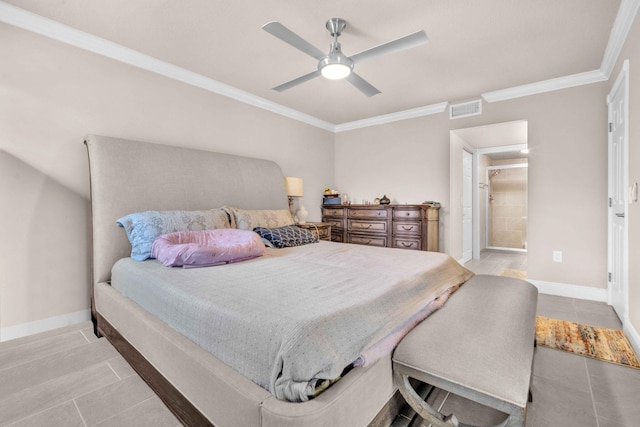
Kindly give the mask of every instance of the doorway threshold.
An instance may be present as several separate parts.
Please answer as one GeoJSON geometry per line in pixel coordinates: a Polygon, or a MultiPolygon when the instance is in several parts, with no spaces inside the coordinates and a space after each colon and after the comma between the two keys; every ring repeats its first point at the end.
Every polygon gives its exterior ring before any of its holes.
{"type": "Polygon", "coordinates": [[[502,247],[487,246],[487,247],[482,250],[487,250],[506,253],[510,252],[515,253],[527,253],[527,249],[520,248],[516,248],[502,247]]]}

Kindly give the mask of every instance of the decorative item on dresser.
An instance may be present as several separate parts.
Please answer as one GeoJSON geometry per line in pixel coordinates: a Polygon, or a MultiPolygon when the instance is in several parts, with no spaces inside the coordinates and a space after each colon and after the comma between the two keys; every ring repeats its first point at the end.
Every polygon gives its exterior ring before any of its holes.
{"type": "Polygon", "coordinates": [[[331,241],[340,242],[428,251],[438,251],[439,215],[440,204],[374,205],[340,205],[322,206],[322,221],[331,225],[331,241]]]}
{"type": "Polygon", "coordinates": [[[307,222],[303,224],[296,224],[298,227],[307,229],[314,233],[319,240],[331,241],[331,224],[323,222],[307,222]]]}

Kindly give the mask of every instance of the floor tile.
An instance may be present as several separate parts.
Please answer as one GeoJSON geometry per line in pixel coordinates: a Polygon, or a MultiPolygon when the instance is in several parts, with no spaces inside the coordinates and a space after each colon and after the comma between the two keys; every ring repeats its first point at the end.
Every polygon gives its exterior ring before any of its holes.
{"type": "Polygon", "coordinates": [[[592,389],[596,410],[598,416],[623,425],[633,423],[640,426],[640,370],[588,358],[586,362],[592,389]]]}
{"type": "Polygon", "coordinates": [[[574,388],[561,385],[557,382],[534,376],[531,388],[534,400],[528,404],[526,427],[549,427],[553,426],[572,427],[598,427],[590,393],[589,391],[579,391],[574,388]]]}
{"type": "Polygon", "coordinates": [[[564,297],[539,293],[538,298],[538,309],[550,310],[554,310],[566,312],[577,313],[574,307],[573,301],[574,302],[573,298],[564,297]]]}
{"type": "Polygon", "coordinates": [[[136,376],[130,376],[129,378],[114,383],[81,396],[75,399],[75,403],[87,426],[91,426],[100,422],[110,417],[115,413],[122,412],[146,400],[151,397],[156,396],[153,392],[142,379],[136,376]]]}
{"type": "Polygon", "coordinates": [[[122,356],[119,355],[107,361],[108,365],[113,369],[117,376],[121,379],[123,379],[133,375],[137,375],[135,371],[129,364],[122,356]]]}
{"type": "Polygon", "coordinates": [[[68,333],[44,338],[20,345],[11,346],[10,348],[0,351],[0,370],[4,370],[33,360],[40,359],[67,349],[79,346],[86,345],[88,342],[84,336],[80,331],[70,331],[68,333]]]}
{"type": "Polygon", "coordinates": [[[622,324],[613,308],[604,302],[590,301],[575,299],[574,304],[578,317],[580,323],[614,329],[622,329],[622,324]]]}
{"type": "Polygon", "coordinates": [[[87,368],[75,371],[69,374],[20,391],[0,400],[0,413],[4,422],[8,423],[20,420],[34,413],[34,409],[45,410],[69,401],[75,396],[89,392],[117,381],[117,377],[105,362],[87,368]]]}
{"type": "Polygon", "coordinates": [[[0,352],[15,346],[19,346],[46,338],[61,335],[84,328],[92,327],[92,323],[89,321],[67,326],[27,336],[6,341],[0,343],[0,352]]]}
{"type": "Polygon", "coordinates": [[[622,422],[618,420],[610,419],[604,416],[599,415],[598,418],[600,427],[638,427],[639,423],[637,419],[626,422],[622,422]]]}
{"type": "Polygon", "coordinates": [[[542,346],[537,346],[535,350],[533,371],[534,376],[542,378],[554,383],[581,391],[589,390],[589,381],[587,375],[587,369],[584,357],[559,350],[547,348],[542,346]]]}
{"type": "MultiPolygon", "coordinates": [[[[62,404],[36,414],[11,424],[7,427],[44,427],[42,426],[86,427],[76,407],[72,401],[69,401],[62,404]]],[[[5,425],[0,422],[0,425],[5,425]]]]}
{"type": "MultiPolygon", "coordinates": [[[[97,342],[86,344],[82,347],[77,347],[20,365],[12,369],[0,371],[0,399],[14,393],[19,390],[25,389],[37,384],[51,380],[96,364],[114,357],[119,353],[104,339],[97,342]]],[[[105,362],[104,366],[108,368],[105,362]]]]}
{"type": "Polygon", "coordinates": [[[93,342],[98,340],[99,338],[95,335],[93,326],[87,328],[85,328],[80,331],[84,335],[88,342],[93,342]]]}
{"type": "Polygon", "coordinates": [[[122,427],[132,420],[136,420],[136,427],[176,427],[180,425],[179,421],[172,414],[163,404],[158,397],[153,397],[135,406],[124,412],[115,415],[96,425],[100,427],[122,427]]]}
{"type": "Polygon", "coordinates": [[[574,312],[570,311],[566,311],[539,307],[537,310],[537,315],[540,316],[556,319],[579,323],[579,316],[574,312]]]}

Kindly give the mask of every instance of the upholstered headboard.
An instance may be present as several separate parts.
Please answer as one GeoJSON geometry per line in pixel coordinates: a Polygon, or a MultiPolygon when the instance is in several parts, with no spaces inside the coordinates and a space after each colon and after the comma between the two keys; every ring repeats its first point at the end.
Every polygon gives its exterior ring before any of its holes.
{"type": "Polygon", "coordinates": [[[288,209],[288,204],[282,172],[279,166],[272,161],[171,146],[93,135],[88,135],[85,140],[89,155],[93,241],[93,285],[110,280],[112,267],[117,260],[130,255],[131,247],[124,230],[116,224],[116,220],[130,213],[148,210],[200,210],[217,208],[225,205],[248,209],[288,209]]]}

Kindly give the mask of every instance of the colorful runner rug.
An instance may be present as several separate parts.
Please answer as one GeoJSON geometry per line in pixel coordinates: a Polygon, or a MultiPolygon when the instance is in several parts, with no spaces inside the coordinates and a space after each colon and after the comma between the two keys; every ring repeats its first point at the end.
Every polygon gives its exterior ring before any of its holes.
{"type": "Polygon", "coordinates": [[[537,316],[536,321],[536,341],[538,345],[561,350],[621,365],[640,369],[640,362],[628,340],[622,331],[561,320],[537,316]]]}

